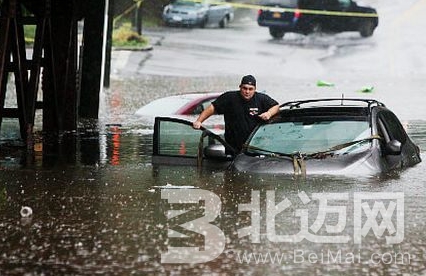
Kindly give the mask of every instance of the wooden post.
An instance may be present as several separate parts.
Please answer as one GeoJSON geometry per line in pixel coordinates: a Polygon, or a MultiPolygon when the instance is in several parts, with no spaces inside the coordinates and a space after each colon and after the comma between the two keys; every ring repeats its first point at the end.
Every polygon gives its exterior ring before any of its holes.
{"type": "Polygon", "coordinates": [[[52,13],[50,27],[44,39],[45,61],[45,66],[43,72],[43,79],[42,83],[43,89],[43,130],[49,132],[61,132],[65,130],[72,130],[76,129],[77,75],[76,77],[77,63],[77,21],[74,14],[72,2],[64,2],[54,1],[52,4],[52,13]]]}
{"type": "Polygon", "coordinates": [[[80,118],[98,118],[99,99],[102,63],[103,30],[104,22],[105,0],[93,1],[87,1],[83,37],[83,60],[81,86],[79,113],[80,118]]]}
{"type": "Polygon", "coordinates": [[[18,118],[20,127],[21,138],[25,139],[27,134],[26,129],[27,116],[26,115],[26,100],[28,81],[27,64],[25,48],[24,33],[23,27],[20,21],[22,16],[20,7],[17,0],[10,0],[7,2],[3,2],[1,8],[0,51],[0,127],[2,119],[6,117],[13,118],[18,118]],[[11,71],[14,75],[15,79],[16,95],[17,104],[18,108],[6,108],[4,107],[7,83],[11,71]],[[11,61],[11,54],[13,57],[13,61],[11,61]]]}
{"type": "Polygon", "coordinates": [[[32,135],[36,108],[43,107],[43,130],[47,132],[58,133],[64,130],[76,130],[76,99],[77,35],[77,21],[73,2],[67,2],[48,0],[31,1],[21,0],[6,0],[2,2],[0,44],[0,120],[5,117],[19,118],[21,135],[23,139],[32,135]],[[18,109],[4,108],[4,101],[9,72],[14,73],[18,109]],[[32,59],[27,60],[25,42],[24,25],[36,25],[36,32],[32,59]],[[37,103],[40,76],[42,74],[43,103],[37,103]],[[22,5],[35,14],[31,17],[23,17],[21,10],[22,5]]]}

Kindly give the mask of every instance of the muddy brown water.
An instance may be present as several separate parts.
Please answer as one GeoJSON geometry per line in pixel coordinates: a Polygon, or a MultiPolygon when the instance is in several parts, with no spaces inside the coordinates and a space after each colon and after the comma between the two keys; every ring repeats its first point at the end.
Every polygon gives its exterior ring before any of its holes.
{"type": "MultiPolygon", "coordinates": [[[[99,121],[82,125],[78,133],[66,133],[59,144],[50,145],[48,140],[38,146],[34,155],[29,155],[20,147],[14,145],[13,132],[17,130],[12,123],[4,125],[9,136],[3,134],[0,161],[0,275],[125,275],[194,274],[295,275],[308,274],[340,275],[344,273],[352,275],[425,275],[426,168],[424,162],[405,171],[382,176],[357,178],[318,176],[305,178],[274,175],[231,175],[225,171],[211,170],[199,171],[195,168],[175,166],[153,167],[151,163],[152,127],[141,124],[133,114],[140,104],[163,95],[150,93],[148,87],[161,86],[166,94],[175,94],[182,86],[193,91],[200,88],[186,79],[175,79],[167,84],[158,79],[145,78],[134,82],[118,83],[104,96],[105,104],[99,121]],[[166,253],[178,247],[183,263],[168,262],[166,253]],[[31,207],[32,215],[24,218],[20,213],[23,206],[31,207]],[[174,217],[169,211],[187,209],[187,213],[174,217]],[[211,214],[210,221],[205,224],[193,221],[211,214]],[[207,259],[200,263],[194,263],[203,253],[207,259]],[[194,197],[201,196],[203,200],[196,203],[190,201],[194,197]],[[181,203],[171,203],[172,197],[177,197],[181,203]],[[388,237],[395,237],[396,243],[388,242],[388,237]],[[371,223],[371,228],[364,227],[366,222],[371,223]],[[202,227],[213,224],[214,228],[202,227]],[[194,247],[200,253],[193,253],[194,247]]],[[[420,119],[406,121],[409,134],[422,150],[426,150],[426,122],[420,119]]],[[[209,78],[202,81],[218,90],[231,86],[234,80],[223,78],[219,86],[216,78],[209,78]]]]}

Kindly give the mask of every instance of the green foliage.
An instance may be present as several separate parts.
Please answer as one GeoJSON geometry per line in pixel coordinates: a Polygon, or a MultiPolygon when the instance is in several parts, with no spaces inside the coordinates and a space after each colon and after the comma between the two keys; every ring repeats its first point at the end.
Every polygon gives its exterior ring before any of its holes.
{"type": "Polygon", "coordinates": [[[112,39],[112,45],[116,47],[143,47],[147,45],[148,43],[148,39],[140,35],[136,32],[132,30],[132,27],[130,23],[124,23],[118,28],[113,30],[112,39]]]}
{"type": "Polygon", "coordinates": [[[24,29],[25,43],[27,45],[32,45],[34,42],[36,26],[34,25],[24,25],[24,29]]]}
{"type": "MultiPolygon", "coordinates": [[[[112,42],[114,47],[145,47],[148,43],[148,39],[145,37],[140,35],[136,32],[132,30],[131,24],[126,22],[122,24],[119,28],[114,29],[112,36],[113,40],[112,42]]],[[[25,43],[28,45],[33,45],[35,36],[35,32],[36,26],[32,25],[24,25],[25,43]]]]}

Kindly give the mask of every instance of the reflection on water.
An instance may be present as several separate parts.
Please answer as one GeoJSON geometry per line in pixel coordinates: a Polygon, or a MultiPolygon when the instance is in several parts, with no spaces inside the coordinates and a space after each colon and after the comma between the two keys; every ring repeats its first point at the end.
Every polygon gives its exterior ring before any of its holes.
{"type": "MultiPolygon", "coordinates": [[[[0,169],[0,230],[2,234],[0,246],[0,274],[46,273],[75,274],[114,274],[203,273],[298,274],[307,273],[339,274],[344,271],[353,274],[375,273],[379,275],[422,274],[426,270],[424,255],[426,248],[424,232],[426,216],[425,162],[402,173],[362,179],[327,177],[298,178],[262,175],[230,175],[223,171],[199,171],[191,167],[152,167],[150,163],[152,140],[150,133],[117,125],[108,125],[99,130],[88,130],[63,136],[59,144],[42,143],[43,152],[36,152],[30,161],[20,148],[6,146],[2,147],[0,169]],[[161,261],[161,256],[172,246],[203,248],[207,238],[201,234],[176,226],[203,216],[203,203],[172,204],[162,197],[161,190],[153,186],[192,186],[218,196],[221,207],[212,222],[225,236],[219,257],[202,264],[169,264],[161,261]],[[404,230],[402,243],[387,245],[385,238],[393,229],[384,229],[383,235],[375,236],[372,230],[362,238],[362,244],[355,243],[354,197],[363,192],[404,193],[404,230]],[[306,210],[310,227],[319,215],[319,199],[330,192],[344,197],[337,201],[330,201],[329,205],[344,206],[346,217],[339,232],[347,239],[341,243],[313,242],[296,236],[301,228],[302,210],[306,210]],[[268,224],[271,201],[282,209],[274,216],[275,234],[271,236],[268,224]],[[189,210],[185,215],[168,220],[166,215],[169,210],[183,207],[189,210]],[[21,206],[31,206],[34,215],[23,219],[20,214],[21,206]],[[169,227],[190,237],[181,239],[170,238],[169,227]],[[246,210],[256,210],[258,206],[259,221],[246,210]],[[258,232],[248,228],[257,224],[258,232]],[[245,236],[240,231],[248,229],[245,236]],[[256,198],[258,205],[252,205],[256,198]]],[[[408,125],[409,133],[422,149],[426,148],[426,122],[416,121],[408,125]]],[[[327,227],[336,227],[340,218],[330,212],[322,227],[309,231],[321,235],[327,234],[327,227]]],[[[190,190],[186,195],[182,200],[188,199],[190,190]]],[[[387,199],[385,206],[391,202],[387,199]]]]}

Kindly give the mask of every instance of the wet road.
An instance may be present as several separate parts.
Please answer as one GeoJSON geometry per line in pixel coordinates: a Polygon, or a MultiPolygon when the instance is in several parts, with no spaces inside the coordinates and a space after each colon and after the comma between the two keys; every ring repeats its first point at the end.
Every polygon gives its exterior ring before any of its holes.
{"type": "MultiPolygon", "coordinates": [[[[219,91],[235,88],[242,74],[252,73],[258,76],[259,88],[266,91],[282,102],[298,98],[328,96],[366,96],[383,100],[407,125],[409,134],[424,152],[426,148],[426,132],[422,77],[426,68],[413,43],[404,43],[404,32],[394,40],[390,39],[390,27],[397,10],[382,6],[384,10],[383,25],[371,39],[363,40],[355,34],[307,37],[290,35],[281,41],[270,41],[266,29],[257,28],[252,22],[242,20],[229,29],[192,29],[150,30],[149,34],[158,39],[153,51],[145,53],[131,52],[114,52],[112,86],[103,93],[99,122],[84,122],[79,133],[66,133],[58,145],[46,139],[37,144],[35,154],[30,156],[21,148],[13,146],[13,135],[18,129],[7,123],[1,139],[10,138],[0,149],[0,275],[128,275],[187,274],[272,275],[424,275],[426,271],[426,242],[425,229],[426,213],[425,162],[403,172],[370,178],[316,177],[303,178],[261,175],[230,175],[223,171],[199,171],[190,167],[155,167],[151,166],[152,126],[142,124],[134,114],[137,108],[150,100],[166,95],[208,89],[219,91]],[[173,247],[179,247],[179,257],[186,258],[186,263],[176,264],[169,261],[173,247]],[[202,221],[183,224],[208,215],[216,228],[205,228],[207,224],[202,221]],[[365,85],[375,86],[373,94],[359,94],[356,90],[365,85]],[[318,79],[335,82],[336,86],[327,88],[315,86],[318,79]],[[22,206],[30,206],[33,216],[23,217],[20,213],[22,206]],[[369,221],[373,229],[358,227],[360,209],[363,222],[369,221]],[[386,209],[391,213],[378,215],[378,220],[368,220],[368,214],[373,215],[386,209]],[[204,198],[204,204],[188,202],[195,197],[204,198]],[[174,212],[185,208],[189,211],[174,218],[174,212]],[[175,196],[182,201],[179,205],[170,203],[175,196]],[[400,237],[396,243],[388,242],[389,237],[400,237]],[[192,264],[203,255],[205,262],[192,264]],[[368,199],[373,194],[381,197],[368,199]],[[201,252],[191,252],[200,247],[201,252]]],[[[406,10],[400,18],[410,15],[414,21],[419,20],[417,11],[425,1],[398,1],[399,6],[406,10]]],[[[410,23],[399,18],[393,27],[410,23]]]]}

